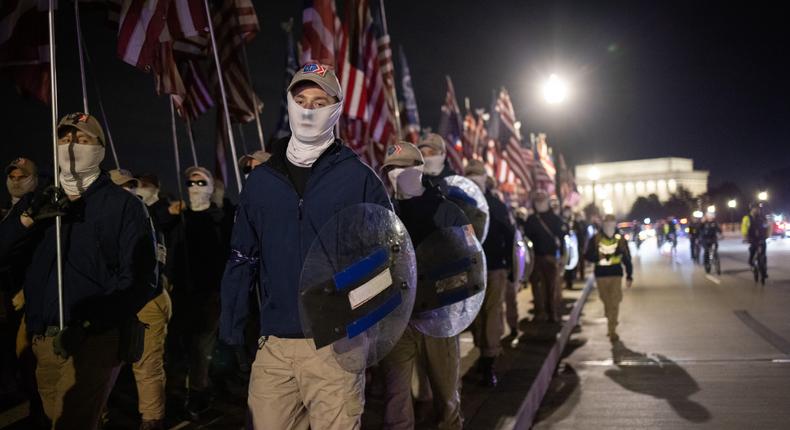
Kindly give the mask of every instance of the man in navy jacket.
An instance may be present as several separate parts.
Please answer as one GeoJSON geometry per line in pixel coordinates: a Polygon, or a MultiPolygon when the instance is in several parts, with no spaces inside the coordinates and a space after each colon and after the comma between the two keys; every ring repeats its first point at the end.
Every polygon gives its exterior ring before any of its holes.
{"type": "Polygon", "coordinates": [[[250,379],[248,402],[255,428],[266,429],[290,428],[359,429],[364,403],[364,374],[349,373],[337,364],[329,346],[316,350],[312,339],[306,339],[301,327],[298,304],[299,283],[302,266],[311,245],[323,225],[344,208],[359,203],[374,203],[392,209],[386,191],[378,177],[353,152],[334,137],[334,128],[342,110],[343,94],[334,72],[323,64],[308,63],[296,73],[287,91],[289,118],[292,135],[272,144],[272,158],[251,172],[241,195],[231,242],[231,252],[222,282],[220,340],[233,345],[242,344],[250,291],[257,282],[261,290],[261,337],[250,379]]]}
{"type": "Polygon", "coordinates": [[[23,213],[0,224],[0,262],[13,257],[25,243],[34,242],[31,259],[25,276],[24,287],[27,332],[32,338],[32,348],[37,360],[36,378],[44,409],[55,428],[96,429],[103,408],[121,366],[121,330],[153,296],[157,285],[155,242],[151,222],[143,203],[136,197],[112,183],[108,175],[98,168],[104,156],[104,134],[97,120],[87,114],[75,113],[62,118],[58,127],[58,150],[62,192],[50,188],[24,203],[23,213]],[[63,215],[61,233],[64,330],[59,329],[59,301],[56,261],[56,229],[53,217],[57,214],[63,215]]]}

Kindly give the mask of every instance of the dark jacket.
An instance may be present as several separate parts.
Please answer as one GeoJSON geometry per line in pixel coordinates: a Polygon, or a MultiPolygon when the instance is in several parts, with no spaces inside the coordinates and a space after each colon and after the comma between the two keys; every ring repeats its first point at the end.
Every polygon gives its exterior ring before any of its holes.
{"type": "Polygon", "coordinates": [[[469,224],[469,220],[459,207],[445,198],[438,188],[428,187],[423,195],[404,200],[394,200],[395,211],[405,226],[410,236],[415,251],[423,241],[434,232],[442,227],[464,226],[469,224]]]}
{"type": "Polygon", "coordinates": [[[515,232],[515,228],[509,216],[507,208],[504,203],[491,193],[491,191],[486,191],[485,196],[489,209],[489,227],[488,234],[483,244],[488,270],[509,269],[512,267],[513,243],[515,232]]]}
{"type": "Polygon", "coordinates": [[[209,208],[203,211],[196,212],[191,210],[185,210],[183,214],[183,223],[179,223],[171,233],[171,255],[168,259],[169,271],[176,295],[187,293],[192,296],[206,297],[214,293],[219,293],[222,278],[229,251],[229,240],[224,225],[224,212],[213,204],[209,208]]]}
{"type": "MultiPolygon", "coordinates": [[[[111,182],[106,174],[102,173],[80,198],[72,203],[66,216],[62,217],[62,250],[65,322],[90,321],[93,327],[102,328],[116,327],[136,314],[153,295],[157,285],[157,277],[154,234],[147,211],[139,199],[111,182]]],[[[43,334],[47,326],[58,325],[58,298],[54,220],[41,221],[26,229],[16,217],[2,224],[0,231],[0,263],[13,256],[19,245],[28,240],[35,241],[24,284],[27,329],[30,334],[43,334]]]]}
{"type": "Polygon", "coordinates": [[[289,136],[273,143],[271,159],[252,171],[241,194],[231,241],[231,253],[226,266],[222,284],[222,313],[220,323],[220,339],[231,344],[242,344],[250,290],[257,282],[262,290],[261,335],[298,335],[302,333],[298,307],[299,281],[303,263],[312,243],[323,225],[344,208],[359,203],[372,203],[392,208],[384,186],[373,171],[359,160],[356,154],[338,140],[314,162],[302,199],[297,193],[287,175],[285,154],[289,136]]]}
{"type": "Polygon", "coordinates": [[[585,259],[595,264],[595,276],[599,277],[614,276],[623,277],[623,266],[625,267],[628,280],[632,278],[633,269],[628,242],[620,233],[616,233],[613,238],[607,237],[604,233],[600,232],[592,238],[587,248],[585,255],[585,259]]]}
{"type": "Polygon", "coordinates": [[[525,235],[532,241],[534,251],[537,256],[553,256],[564,253],[564,246],[562,246],[565,234],[567,234],[567,226],[562,219],[551,211],[541,213],[536,212],[530,215],[525,224],[525,235]]]}

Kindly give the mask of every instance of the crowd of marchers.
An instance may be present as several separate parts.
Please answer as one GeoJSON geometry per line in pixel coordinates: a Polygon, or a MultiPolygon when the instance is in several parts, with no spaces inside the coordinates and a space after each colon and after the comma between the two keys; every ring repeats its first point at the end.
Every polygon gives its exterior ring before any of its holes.
{"type": "MultiPolygon", "coordinates": [[[[395,212],[409,233],[414,249],[440,228],[469,226],[470,220],[448,195],[442,178],[462,174],[478,187],[488,207],[488,232],[483,242],[486,284],[482,306],[470,327],[480,357],[475,370],[482,385],[497,386],[497,357],[502,354],[503,337],[519,336],[516,294],[523,285],[514,272],[514,239],[517,231],[531,242],[535,267],[528,279],[534,299],[533,321],[543,324],[562,324],[561,289],[584,275],[584,264],[567,271],[562,264],[566,233],[575,231],[586,259],[593,263],[609,323],[609,336],[616,341],[617,311],[624,274],[630,287],[632,270],[628,245],[617,232],[613,216],[588,223],[544,192],[533,192],[530,208],[505,203],[481,162],[472,159],[462,172],[452,172],[446,159],[448,145],[440,135],[427,134],[416,144],[399,142],[389,145],[381,171],[374,172],[334,135],[344,94],[333,71],[307,65],[296,74],[287,90],[291,135],[270,144],[268,152],[258,151],[237,160],[247,180],[236,204],[224,197],[224,184],[207,169],[196,165],[183,171],[184,200],[167,198],[156,175],[101,169],[106,143],[101,124],[92,116],[78,112],[63,117],[57,125],[59,185],[39,174],[35,161],[17,157],[5,169],[11,206],[3,210],[0,226],[0,259],[3,389],[22,391],[30,402],[29,428],[93,429],[102,427],[108,398],[123,365],[130,364],[136,383],[141,429],[165,429],[165,362],[181,361],[186,367],[186,419],[198,420],[211,406],[215,394],[209,374],[217,347],[230,351],[248,379],[249,428],[262,429],[360,429],[365,400],[366,371],[351,372],[336,363],[330,347],[316,348],[299,318],[299,280],[307,252],[322,228],[340,209],[365,202],[395,212]]],[[[462,429],[459,334],[434,338],[408,324],[397,342],[377,366],[385,388],[384,428],[414,429],[413,371],[424,377],[416,379],[431,388],[438,429],[462,429]]]]}

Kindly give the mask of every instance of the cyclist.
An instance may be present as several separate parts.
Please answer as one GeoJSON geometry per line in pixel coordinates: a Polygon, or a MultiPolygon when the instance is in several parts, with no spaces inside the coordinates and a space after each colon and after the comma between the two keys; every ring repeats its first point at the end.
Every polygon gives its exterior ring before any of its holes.
{"type": "Polygon", "coordinates": [[[705,265],[706,271],[710,271],[711,257],[712,257],[711,253],[715,247],[718,248],[718,239],[722,232],[721,227],[715,219],[715,213],[709,211],[705,216],[703,223],[699,226],[699,239],[704,250],[703,261],[705,265]]]}
{"type": "Polygon", "coordinates": [[[688,235],[690,244],[691,258],[694,263],[699,263],[700,238],[701,228],[703,224],[703,220],[700,219],[701,212],[695,212],[694,214],[693,221],[689,224],[688,235]]]}
{"type": "Polygon", "coordinates": [[[769,231],[770,227],[768,222],[762,210],[762,203],[752,203],[750,206],[750,212],[742,218],[741,231],[745,241],[749,243],[749,265],[754,266],[755,255],[759,247],[762,247],[764,254],[766,250],[766,240],[770,235],[769,231]]]}

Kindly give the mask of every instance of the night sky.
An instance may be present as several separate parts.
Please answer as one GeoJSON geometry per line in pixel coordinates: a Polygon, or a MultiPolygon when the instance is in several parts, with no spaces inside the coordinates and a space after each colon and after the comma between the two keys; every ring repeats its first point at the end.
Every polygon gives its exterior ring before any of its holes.
{"type": "MultiPolygon", "coordinates": [[[[472,108],[489,107],[492,91],[504,85],[509,91],[524,132],[546,131],[551,145],[565,154],[570,164],[670,156],[693,158],[697,168],[711,171],[711,185],[732,180],[749,192],[769,170],[790,165],[790,28],[778,6],[753,3],[749,9],[724,2],[633,2],[430,1],[385,1],[393,49],[402,44],[408,58],[423,126],[436,128],[445,91],[444,74],[451,75],[463,110],[463,97],[470,97],[472,108]],[[549,106],[541,100],[538,85],[553,72],[572,82],[571,98],[561,106],[549,106]]],[[[116,38],[100,10],[83,10],[83,29],[95,67],[94,79],[100,84],[122,165],[134,171],[159,173],[167,188],[173,191],[175,178],[167,98],[154,96],[153,78],[115,59],[116,38]]],[[[302,5],[301,1],[255,1],[262,29],[248,49],[256,89],[265,104],[263,119],[266,136],[275,129],[283,87],[285,36],[279,23],[295,16],[298,36],[302,5]]],[[[18,96],[9,80],[0,81],[0,100],[6,124],[0,159],[5,164],[18,155],[27,155],[43,165],[50,165],[51,149],[49,107],[18,96]]],[[[71,1],[62,1],[58,21],[59,106],[62,113],[82,109],[71,1]]],[[[211,111],[196,123],[200,164],[212,166],[215,116],[211,111]]],[[[247,147],[256,147],[254,125],[246,125],[247,147]]],[[[91,112],[98,113],[95,94],[91,88],[91,112]]],[[[191,164],[183,145],[182,164],[191,164]]]]}

